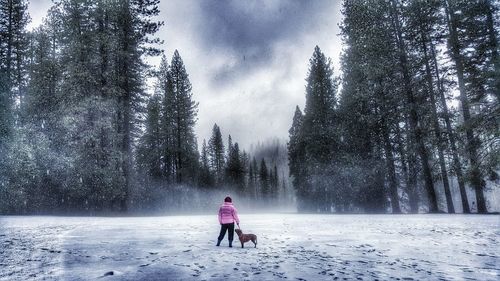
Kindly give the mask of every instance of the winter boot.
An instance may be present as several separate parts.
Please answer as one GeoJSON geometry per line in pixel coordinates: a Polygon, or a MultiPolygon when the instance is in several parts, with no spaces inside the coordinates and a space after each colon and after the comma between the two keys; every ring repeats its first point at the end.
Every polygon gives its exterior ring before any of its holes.
{"type": "Polygon", "coordinates": [[[229,247],[232,247],[232,241],[229,241],[229,247]]]}
{"type": "Polygon", "coordinates": [[[216,246],[220,246],[221,240],[218,240],[217,244],[216,245],[216,246]]]}

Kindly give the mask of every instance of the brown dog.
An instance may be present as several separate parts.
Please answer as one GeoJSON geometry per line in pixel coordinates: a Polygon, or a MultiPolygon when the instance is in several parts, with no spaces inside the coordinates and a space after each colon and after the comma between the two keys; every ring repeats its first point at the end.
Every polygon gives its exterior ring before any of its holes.
{"type": "Polygon", "coordinates": [[[242,229],[235,229],[235,231],[237,234],[241,243],[242,248],[244,248],[244,243],[249,242],[247,241],[252,241],[254,244],[256,249],[257,241],[257,236],[254,234],[243,234],[241,230],[242,229]]]}

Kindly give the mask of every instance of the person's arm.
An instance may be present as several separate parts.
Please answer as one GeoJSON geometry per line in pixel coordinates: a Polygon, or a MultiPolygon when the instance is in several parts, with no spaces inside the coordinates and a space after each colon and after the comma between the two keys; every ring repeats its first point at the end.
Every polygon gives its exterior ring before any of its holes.
{"type": "Polygon", "coordinates": [[[238,226],[240,221],[237,213],[237,209],[233,207],[233,217],[237,224],[238,226]]]}
{"type": "Polygon", "coordinates": [[[218,217],[219,223],[222,224],[221,212],[222,208],[219,208],[218,217]]]}

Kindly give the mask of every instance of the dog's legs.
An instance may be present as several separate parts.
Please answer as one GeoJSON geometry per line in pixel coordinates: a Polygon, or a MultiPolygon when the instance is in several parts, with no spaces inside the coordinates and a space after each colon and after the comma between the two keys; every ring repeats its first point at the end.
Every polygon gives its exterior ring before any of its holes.
{"type": "Polygon", "coordinates": [[[256,248],[257,244],[257,237],[256,239],[251,241],[254,243],[255,247],[253,248],[256,248]]]}
{"type": "Polygon", "coordinates": [[[244,248],[244,242],[241,241],[241,247],[244,248]]]}

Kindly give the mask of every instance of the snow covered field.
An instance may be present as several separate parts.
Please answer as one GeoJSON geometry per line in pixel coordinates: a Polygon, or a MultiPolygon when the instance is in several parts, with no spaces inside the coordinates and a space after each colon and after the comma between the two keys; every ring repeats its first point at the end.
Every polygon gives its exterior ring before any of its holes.
{"type": "Polygon", "coordinates": [[[312,215],[284,214],[252,215],[241,213],[242,229],[258,235],[258,246],[255,250],[250,243],[247,248],[241,249],[237,240],[234,248],[227,247],[227,235],[221,247],[214,247],[219,230],[216,215],[202,216],[141,217],[123,218],[64,217],[0,217],[0,280],[348,280],[500,280],[500,215],[312,215]]]}

